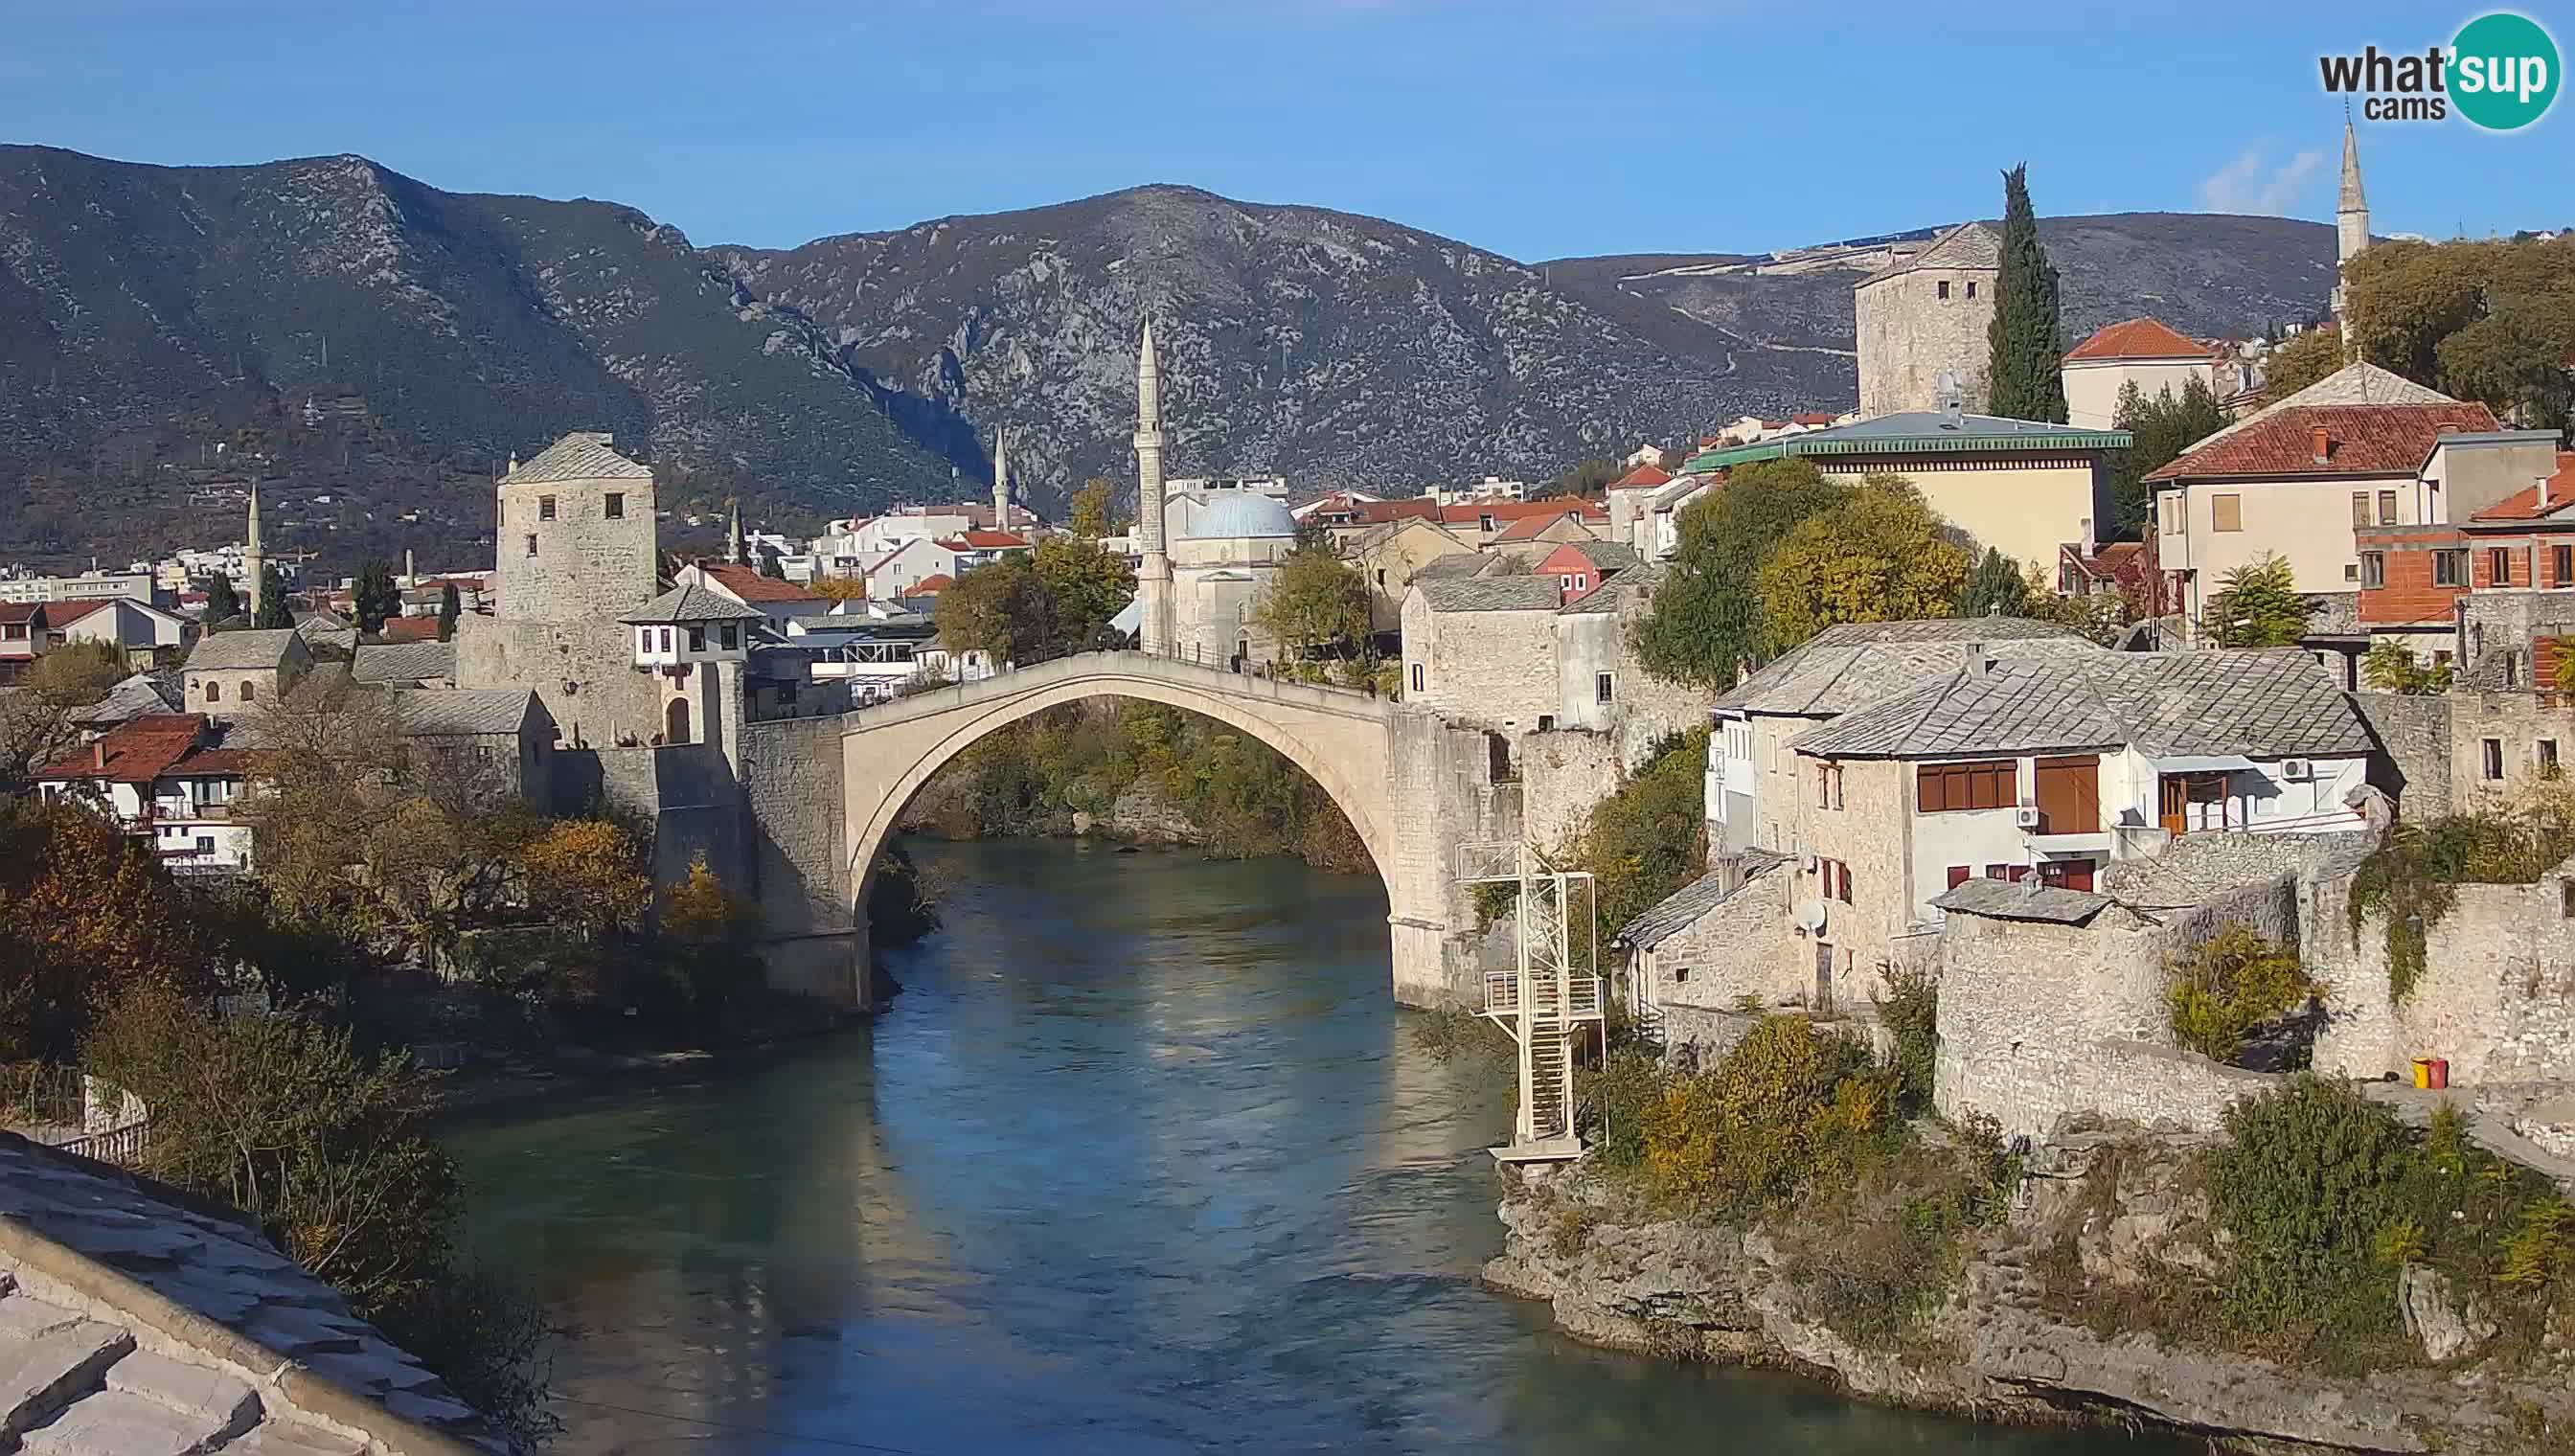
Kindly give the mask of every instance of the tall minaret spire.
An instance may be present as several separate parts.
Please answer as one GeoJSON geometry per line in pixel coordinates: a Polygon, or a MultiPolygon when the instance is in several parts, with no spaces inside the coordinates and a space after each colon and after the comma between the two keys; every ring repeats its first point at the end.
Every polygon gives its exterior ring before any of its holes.
{"type": "Polygon", "coordinates": [[[1139,470],[1139,524],[1142,558],[1138,579],[1141,645],[1147,652],[1168,653],[1174,647],[1171,599],[1172,570],[1165,539],[1164,434],[1162,428],[1159,372],[1150,319],[1143,326],[1138,372],[1139,416],[1134,440],[1139,470]]]}
{"type": "Polygon", "coordinates": [[[997,430],[993,495],[994,517],[994,531],[1008,531],[1010,524],[1010,494],[1007,449],[1007,429],[997,430]]]}
{"type": "Polygon", "coordinates": [[[745,539],[742,526],[739,500],[737,496],[730,503],[727,558],[729,564],[748,565],[745,539]]]}
{"type": "Polygon", "coordinates": [[[260,539],[260,513],[258,488],[255,482],[250,486],[245,544],[242,556],[245,577],[248,585],[248,611],[255,627],[264,603],[264,583],[265,558],[260,539]]]}
{"type": "Polygon", "coordinates": [[[2355,258],[2369,246],[2369,216],[2357,155],[2356,136],[2351,119],[2347,113],[2336,218],[2338,250],[2337,280],[2332,293],[2332,311],[2342,332],[2346,359],[2357,358],[2352,337],[2347,285],[2343,276],[2355,258]]]}

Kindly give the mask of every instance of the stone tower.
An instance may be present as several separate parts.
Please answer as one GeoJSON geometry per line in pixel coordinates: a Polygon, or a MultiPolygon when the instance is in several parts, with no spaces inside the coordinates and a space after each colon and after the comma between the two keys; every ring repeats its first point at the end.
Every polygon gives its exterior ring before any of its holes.
{"type": "Polygon", "coordinates": [[[2346,359],[2356,358],[2348,312],[2347,286],[2344,276],[2353,260],[2369,247],[2369,216],[2357,157],[2356,134],[2347,115],[2336,218],[2338,251],[2337,279],[2331,295],[2332,312],[2342,333],[2346,359]]]}
{"type": "Polygon", "coordinates": [[[1149,319],[1143,329],[1138,373],[1139,423],[1134,439],[1139,471],[1139,525],[1142,559],[1138,575],[1141,646],[1149,653],[1169,653],[1173,644],[1172,594],[1173,572],[1166,542],[1164,460],[1165,437],[1162,428],[1159,370],[1149,319]]]}
{"type": "Polygon", "coordinates": [[[1007,451],[1007,430],[997,432],[993,497],[994,520],[992,529],[1005,532],[1010,527],[1010,496],[1007,451]]]}
{"type": "Polygon", "coordinates": [[[266,562],[260,538],[260,512],[258,488],[255,482],[250,486],[245,544],[242,557],[247,587],[248,610],[252,623],[256,627],[264,602],[264,578],[266,562]]]}
{"type": "Polygon", "coordinates": [[[2000,236],[1979,221],[1953,227],[1925,245],[1897,244],[1888,263],[1854,287],[1860,414],[1867,418],[1940,409],[1938,381],[1943,370],[1955,372],[1965,411],[1979,414],[1988,407],[1989,334],[2000,270],[2000,236]]]}

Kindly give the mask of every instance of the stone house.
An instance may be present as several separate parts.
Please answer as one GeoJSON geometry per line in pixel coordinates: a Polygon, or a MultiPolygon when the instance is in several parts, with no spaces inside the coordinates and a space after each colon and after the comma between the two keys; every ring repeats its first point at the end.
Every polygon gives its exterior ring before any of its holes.
{"type": "Polygon", "coordinates": [[[1805,986],[1784,981],[1780,974],[1788,932],[1781,889],[1788,861],[1785,855],[1757,850],[1716,857],[1706,873],[1615,931],[1611,943],[1620,956],[1622,982],[1617,988],[1642,1021],[1658,1032],[1668,1058],[1705,1061],[1727,1052],[1759,1015],[1781,1004],[1803,1005],[1805,986]]]}
{"type": "Polygon", "coordinates": [[[1555,580],[1530,576],[1417,580],[1406,591],[1402,613],[1402,698],[1407,703],[1432,709],[1459,723],[1508,733],[1537,728],[1541,718],[1552,719],[1561,703],[1556,660],[1556,615],[1562,602],[1555,580]]]}
{"type": "Polygon", "coordinates": [[[1818,984],[1834,972],[1913,956],[1918,938],[1938,929],[1943,894],[1972,878],[2038,881],[2089,892],[2113,861],[2156,856],[2173,841],[2213,833],[2362,833],[2369,825],[2358,799],[2376,743],[2362,715],[2332,677],[2297,649],[1999,661],[1972,647],[1954,676],[1859,709],[1798,736],[1793,745],[1801,786],[1794,838],[1781,846],[1798,853],[1799,922],[1814,936],[1818,984]]]}
{"type": "Polygon", "coordinates": [[[1531,567],[1532,575],[1555,578],[1567,604],[1575,602],[1603,586],[1610,578],[1639,565],[1639,556],[1631,547],[1614,540],[1567,541],[1538,559],[1531,567]]]}
{"type": "Polygon", "coordinates": [[[1998,662],[2026,657],[2101,656],[2105,650],[2069,629],[2021,618],[1974,619],[1836,625],[1754,673],[1715,701],[1706,785],[1710,841],[1719,850],[1792,847],[1799,786],[1788,743],[1800,732],[1881,697],[1901,693],[1956,673],[1966,644],[1979,644],[1998,662]]]}
{"type": "Polygon", "coordinates": [[[2148,402],[2167,392],[2178,401],[2194,379],[2210,390],[2213,399],[2223,399],[2231,390],[2220,386],[2219,371],[2224,353],[2211,343],[2182,336],[2156,319],[2141,317],[2103,326],[2066,354],[2060,370],[2070,425],[2080,429],[2115,430],[2119,395],[2131,383],[2148,402]]]}
{"type": "Polygon", "coordinates": [[[1659,456],[1639,464],[1604,490],[1604,503],[1608,518],[1603,533],[1606,539],[1636,548],[1637,523],[1649,513],[1654,497],[1672,481],[1671,475],[1659,467],[1659,456]]]}
{"type": "Polygon", "coordinates": [[[1470,500],[1438,507],[1438,521],[1461,539],[1470,541],[1479,550],[1494,545],[1505,533],[1518,532],[1509,544],[1528,545],[1540,540],[1563,539],[1544,536],[1545,531],[1561,529],[1560,522],[1567,518],[1590,534],[1589,529],[1606,525],[1606,508],[1578,498],[1557,498],[1535,501],[1496,498],[1470,500]]]}
{"type": "Polygon", "coordinates": [[[1860,415],[1870,418],[1939,408],[1939,382],[1944,374],[1954,379],[1967,409],[1983,409],[1990,396],[1985,376],[1990,351],[1988,340],[2000,270],[2001,236],[1981,221],[1952,227],[1927,243],[1900,243],[1891,248],[1889,260],[1855,286],[1853,297],[1860,415]]]}
{"type": "Polygon", "coordinates": [[[390,691],[390,723],[399,737],[402,755],[416,768],[424,760],[435,762],[453,782],[478,784],[494,795],[507,794],[542,810],[556,807],[553,761],[559,730],[538,694],[527,690],[390,691]]]}
{"type": "Polygon", "coordinates": [[[1436,562],[1453,558],[1476,559],[1475,548],[1424,514],[1372,525],[1347,537],[1342,549],[1369,586],[1371,632],[1383,633],[1399,631],[1405,594],[1420,571],[1436,562]]]}
{"type": "Polygon", "coordinates": [[[2145,478],[2154,495],[2154,545],[2166,605],[2195,625],[2229,573],[2274,555],[2290,564],[2298,591],[2313,594],[2354,593],[2363,586],[2360,534],[2363,529],[2421,525],[2465,518],[2502,498],[2481,499],[2460,480],[2439,491],[2423,473],[2444,433],[2496,431],[2496,421],[2484,405],[2460,403],[2364,362],[2357,363],[2217,433],[2145,478]]]}
{"type": "Polygon", "coordinates": [[[433,640],[426,641],[359,645],[354,653],[351,668],[352,681],[365,686],[414,689],[447,689],[455,687],[455,644],[433,640]]]}
{"type": "Polygon", "coordinates": [[[220,718],[257,710],[262,703],[278,703],[311,669],[315,660],[304,639],[293,629],[224,631],[204,637],[190,653],[183,671],[184,705],[188,711],[220,718]]]}
{"type": "Polygon", "coordinates": [[[2066,543],[2092,543],[2110,514],[2104,456],[2134,443],[2126,433],[1993,417],[1947,407],[1896,413],[1756,444],[1702,452],[1684,465],[1684,480],[1748,464],[1791,457],[1807,459],[1829,478],[1854,483],[1876,475],[1900,475],[1911,482],[1930,511],[1986,548],[1997,550],[2015,563],[2048,568],[2066,543]]]}
{"type": "Polygon", "coordinates": [[[125,831],[148,840],[158,860],[174,868],[244,872],[253,867],[252,825],[234,815],[246,780],[248,753],[225,745],[225,725],[202,713],[141,715],[105,731],[68,756],[33,775],[46,799],[85,801],[110,815],[125,831]]]}

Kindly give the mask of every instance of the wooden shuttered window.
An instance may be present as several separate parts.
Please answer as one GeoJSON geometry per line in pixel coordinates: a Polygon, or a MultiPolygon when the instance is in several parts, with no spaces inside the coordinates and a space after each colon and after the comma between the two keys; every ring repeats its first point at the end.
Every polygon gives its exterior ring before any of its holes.
{"type": "Polygon", "coordinates": [[[1917,769],[1917,809],[1924,812],[2006,808],[2017,805],[2016,760],[2001,761],[1920,765],[1917,769]]]}

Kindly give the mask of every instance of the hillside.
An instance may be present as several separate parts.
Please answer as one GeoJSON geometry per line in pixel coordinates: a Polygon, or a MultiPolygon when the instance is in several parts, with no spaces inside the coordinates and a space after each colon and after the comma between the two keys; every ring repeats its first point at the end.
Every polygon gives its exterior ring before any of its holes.
{"type": "MultiPolygon", "coordinates": [[[[1301,494],[1344,485],[1395,491],[1492,472],[1535,477],[1744,414],[1847,407],[1854,397],[1850,295],[1866,249],[1770,256],[1656,255],[1524,263],[1381,220],[1307,207],[1239,203],[1186,187],[1152,186],[1041,208],[828,238],[786,251],[694,246],[677,231],[616,203],[450,194],[350,156],[221,168],[164,169],[27,146],[0,148],[0,559],[116,558],[214,537],[203,504],[252,475],[286,489],[302,540],[338,563],[411,544],[441,562],[489,550],[489,473],[570,428],[604,428],[661,468],[684,506],[741,490],[759,517],[790,526],[950,489],[951,471],[979,480],[995,429],[1014,430],[1023,480],[1044,503],[1093,474],[1130,478],[1135,325],[1149,313],[1159,325],[1174,474],[1287,473],[1301,494]]],[[[2132,214],[2044,223],[2066,289],[2069,335],[2143,311],[2207,335],[2315,314],[2329,290],[2331,229],[2278,219],[2132,214]]]]}

